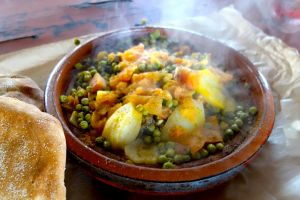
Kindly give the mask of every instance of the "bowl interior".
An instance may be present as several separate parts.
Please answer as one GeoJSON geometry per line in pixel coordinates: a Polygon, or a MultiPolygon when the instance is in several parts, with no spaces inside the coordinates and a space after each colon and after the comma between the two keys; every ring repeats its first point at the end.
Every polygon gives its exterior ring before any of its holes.
{"type": "Polygon", "coordinates": [[[48,82],[46,90],[46,107],[47,111],[59,118],[65,131],[68,149],[72,153],[95,166],[119,175],[132,178],[150,181],[159,181],[168,182],[197,180],[202,178],[216,175],[225,172],[246,162],[252,157],[266,140],[270,133],[274,122],[274,104],[270,89],[266,81],[256,69],[250,61],[243,56],[232,49],[225,46],[215,41],[191,32],[170,28],[159,28],[145,27],[109,33],[92,40],[78,47],[58,63],[51,75],[48,82]],[[135,38],[139,38],[155,30],[159,29],[161,33],[171,39],[180,43],[188,43],[193,45],[197,51],[211,53],[213,60],[219,64],[224,66],[230,71],[234,72],[240,78],[241,82],[246,82],[251,86],[250,93],[250,97],[244,98],[252,98],[254,103],[260,111],[253,125],[249,131],[231,142],[238,144],[228,155],[217,154],[215,159],[209,158],[203,161],[194,161],[187,164],[178,169],[166,170],[142,166],[138,166],[125,163],[123,158],[115,154],[108,152],[99,150],[99,152],[85,146],[76,136],[76,130],[72,129],[65,117],[59,102],[58,97],[67,90],[74,79],[72,70],[74,65],[83,58],[90,54],[94,55],[97,52],[101,50],[111,51],[116,49],[121,41],[127,41],[129,46],[135,38]]]}

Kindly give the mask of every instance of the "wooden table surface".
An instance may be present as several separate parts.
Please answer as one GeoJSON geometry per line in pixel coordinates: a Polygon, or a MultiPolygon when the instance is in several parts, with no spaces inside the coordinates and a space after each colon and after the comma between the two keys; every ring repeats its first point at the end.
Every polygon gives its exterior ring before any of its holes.
{"type": "MultiPolygon", "coordinates": [[[[243,0],[140,0],[135,0],[131,1],[125,0],[46,0],[2,0],[0,8],[0,54],[70,38],[92,33],[133,26],[141,21],[145,17],[150,25],[165,20],[172,20],[201,15],[206,15],[210,13],[232,4],[251,22],[269,34],[276,36],[282,39],[288,44],[300,50],[300,32],[286,33],[289,30],[284,30],[277,24],[271,21],[267,20],[254,3],[246,5],[242,4],[243,0]]],[[[137,195],[115,189],[91,179],[87,177],[82,178],[94,184],[93,191],[87,191],[83,189],[77,190],[78,185],[72,185],[79,176],[86,176],[76,169],[76,161],[69,158],[69,167],[66,173],[66,181],[69,199],[75,199],[76,193],[86,192],[86,199],[90,199],[88,195],[96,195],[95,199],[111,199],[123,196],[123,199],[158,199],[155,197],[151,197],[143,195],[137,195]]],[[[216,189],[207,191],[201,194],[201,198],[205,198],[210,199],[214,194],[224,192],[222,189],[216,189]]],[[[193,194],[185,197],[175,197],[178,199],[199,199],[199,194],[193,194]]],[[[174,197],[166,197],[162,199],[175,199],[174,197]]]]}
{"type": "Polygon", "coordinates": [[[245,5],[243,0],[159,0],[63,0],[46,0],[42,1],[36,0],[2,0],[0,8],[0,54],[38,45],[52,42],[83,35],[103,31],[133,26],[141,21],[142,18],[146,18],[149,24],[151,24],[166,20],[173,20],[200,15],[205,15],[229,5],[233,3],[240,12],[254,24],[262,29],[267,33],[279,37],[290,45],[300,49],[300,40],[298,40],[300,32],[292,33],[285,33],[281,31],[277,24],[271,23],[262,16],[254,1],[245,5]]]}

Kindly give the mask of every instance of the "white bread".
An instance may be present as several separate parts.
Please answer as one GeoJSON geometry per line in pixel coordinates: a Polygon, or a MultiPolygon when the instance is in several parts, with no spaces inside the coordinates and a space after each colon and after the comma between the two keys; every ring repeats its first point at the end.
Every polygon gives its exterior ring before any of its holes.
{"type": "Polygon", "coordinates": [[[43,97],[44,99],[43,92],[39,87],[33,80],[28,77],[19,75],[1,75],[0,73],[0,95],[3,96],[11,97],[16,98],[22,101],[32,104],[36,106],[41,110],[44,110],[43,97]]]}

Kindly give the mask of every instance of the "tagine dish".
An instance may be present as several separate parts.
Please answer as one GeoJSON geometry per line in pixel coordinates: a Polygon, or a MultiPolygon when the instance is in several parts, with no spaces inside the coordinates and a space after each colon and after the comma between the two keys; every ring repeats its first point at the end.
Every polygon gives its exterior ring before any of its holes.
{"type": "Polygon", "coordinates": [[[197,52],[190,44],[181,44],[170,41],[157,30],[140,39],[136,39],[127,50],[119,46],[118,51],[109,52],[105,51],[98,51],[95,56],[89,56],[74,65],[73,73],[75,81],[70,84],[70,89],[59,97],[67,118],[72,127],[78,129],[78,138],[88,146],[96,150],[100,148],[123,156],[124,160],[129,163],[166,168],[175,168],[179,165],[194,160],[200,160],[216,153],[226,155],[232,147],[227,147],[227,153],[222,152],[229,141],[237,135],[247,131],[253,122],[258,111],[251,98],[244,98],[249,96],[249,84],[240,81],[236,74],[216,65],[212,54],[197,52]]]}
{"type": "Polygon", "coordinates": [[[172,28],[152,27],[142,27],[115,31],[94,38],[80,45],[62,59],[52,71],[47,84],[45,96],[46,110],[60,120],[64,129],[69,152],[96,178],[115,187],[137,192],[173,193],[188,192],[203,190],[221,183],[238,173],[260,148],[269,136],[274,122],[274,104],[270,88],[265,80],[249,60],[234,50],[208,38],[189,31],[172,28]]]}

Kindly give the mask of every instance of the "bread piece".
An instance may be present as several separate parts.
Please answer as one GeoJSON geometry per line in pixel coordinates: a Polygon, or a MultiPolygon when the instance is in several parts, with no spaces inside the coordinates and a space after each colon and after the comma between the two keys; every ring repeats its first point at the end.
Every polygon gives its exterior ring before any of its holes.
{"type": "Polygon", "coordinates": [[[64,184],[64,174],[66,159],[66,143],[62,127],[58,120],[49,114],[41,112],[37,107],[13,98],[0,96],[0,200],[25,200],[29,199],[38,200],[62,200],[66,199],[66,190],[64,184]]]}
{"type": "Polygon", "coordinates": [[[0,73],[0,95],[3,96],[12,97],[34,105],[38,107],[40,110],[44,110],[43,96],[43,92],[39,87],[33,80],[28,77],[19,75],[1,75],[0,73]]]}

